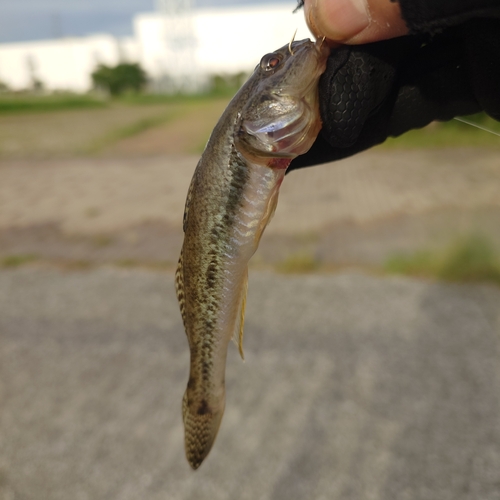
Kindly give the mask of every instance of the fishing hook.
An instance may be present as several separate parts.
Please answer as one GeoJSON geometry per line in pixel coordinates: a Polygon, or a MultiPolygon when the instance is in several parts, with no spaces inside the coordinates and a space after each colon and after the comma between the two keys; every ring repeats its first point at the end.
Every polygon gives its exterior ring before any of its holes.
{"type": "Polygon", "coordinates": [[[288,48],[291,55],[293,56],[294,54],[292,50],[292,45],[295,39],[296,33],[297,33],[297,29],[296,29],[290,42],[288,48]]]}

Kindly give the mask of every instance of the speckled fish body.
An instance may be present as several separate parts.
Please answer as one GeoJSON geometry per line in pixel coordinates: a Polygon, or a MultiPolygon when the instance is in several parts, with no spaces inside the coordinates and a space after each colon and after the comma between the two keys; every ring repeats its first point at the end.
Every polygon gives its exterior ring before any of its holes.
{"type": "Polygon", "coordinates": [[[186,457],[193,470],[198,468],[209,452],[218,432],[225,406],[225,369],[228,344],[233,336],[237,339],[242,356],[242,337],[246,295],[248,262],[258,246],[260,238],[276,207],[279,189],[287,168],[293,158],[309,150],[321,127],[318,105],[317,88],[318,79],[325,68],[328,48],[304,39],[264,56],[252,75],[230,103],[214,129],[196,169],[189,189],[184,216],[184,241],[176,274],[176,288],[190,349],[190,375],[183,401],[186,457]]]}

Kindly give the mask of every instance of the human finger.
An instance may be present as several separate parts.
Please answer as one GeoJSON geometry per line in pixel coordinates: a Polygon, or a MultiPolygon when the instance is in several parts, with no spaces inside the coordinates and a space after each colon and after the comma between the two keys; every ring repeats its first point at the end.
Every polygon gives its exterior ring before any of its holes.
{"type": "Polygon", "coordinates": [[[326,37],[329,41],[347,44],[363,44],[396,37],[406,34],[408,30],[402,17],[398,2],[387,0],[304,0],[305,18],[312,33],[318,38],[326,37]]]}

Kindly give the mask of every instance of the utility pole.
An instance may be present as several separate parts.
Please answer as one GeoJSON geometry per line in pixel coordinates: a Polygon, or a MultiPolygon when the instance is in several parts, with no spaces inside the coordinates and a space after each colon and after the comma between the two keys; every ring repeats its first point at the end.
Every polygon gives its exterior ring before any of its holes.
{"type": "Polygon", "coordinates": [[[196,47],[192,13],[192,0],[157,0],[157,6],[162,18],[163,39],[165,48],[165,63],[164,70],[165,90],[182,91],[188,92],[197,90],[198,83],[195,51],[196,47]]]}

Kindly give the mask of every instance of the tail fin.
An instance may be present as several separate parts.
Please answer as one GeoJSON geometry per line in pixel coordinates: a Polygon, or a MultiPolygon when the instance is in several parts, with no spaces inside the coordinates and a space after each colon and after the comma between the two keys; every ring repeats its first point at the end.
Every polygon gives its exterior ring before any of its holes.
{"type": "Polygon", "coordinates": [[[214,407],[209,404],[205,399],[201,399],[195,398],[191,400],[188,396],[189,388],[184,395],[183,402],[183,416],[185,431],[185,445],[186,457],[191,467],[195,470],[199,467],[210,451],[217,436],[224,411],[225,403],[225,397],[223,396],[221,403],[214,407]]]}

